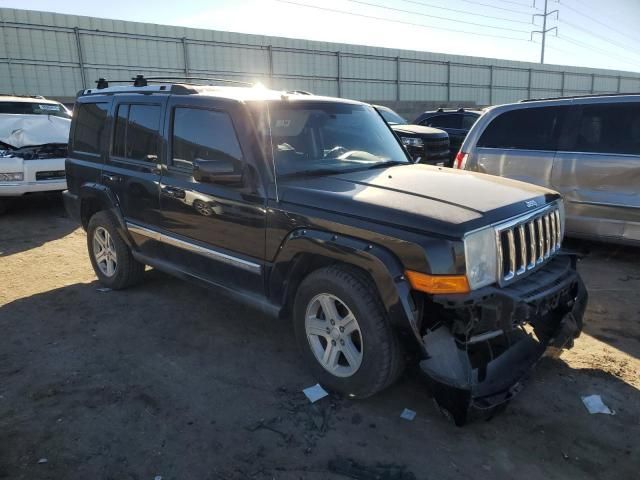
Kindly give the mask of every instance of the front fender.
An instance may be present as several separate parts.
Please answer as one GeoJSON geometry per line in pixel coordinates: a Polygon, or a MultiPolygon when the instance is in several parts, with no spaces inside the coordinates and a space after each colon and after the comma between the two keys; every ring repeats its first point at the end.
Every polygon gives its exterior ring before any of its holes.
{"type": "Polygon", "coordinates": [[[404,269],[400,261],[386,248],[355,238],[317,230],[300,229],[289,234],[280,247],[269,276],[268,283],[269,296],[272,302],[286,308],[287,300],[293,298],[297,286],[309,271],[309,266],[318,263],[318,259],[322,259],[320,265],[332,263],[342,263],[355,266],[368,273],[376,286],[392,327],[400,334],[402,339],[412,339],[413,349],[418,344],[422,351],[422,343],[417,322],[418,316],[416,307],[411,296],[411,288],[404,274],[404,269]]]}

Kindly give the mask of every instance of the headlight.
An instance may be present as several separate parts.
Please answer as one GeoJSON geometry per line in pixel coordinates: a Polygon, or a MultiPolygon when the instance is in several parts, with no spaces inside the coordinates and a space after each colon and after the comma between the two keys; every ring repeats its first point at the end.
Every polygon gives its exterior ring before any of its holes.
{"type": "Polygon", "coordinates": [[[469,287],[473,290],[494,283],[497,279],[497,257],[496,234],[493,228],[487,228],[467,235],[464,240],[464,244],[466,263],[466,271],[469,287]]]}
{"type": "Polygon", "coordinates": [[[14,173],[0,173],[0,182],[4,182],[21,181],[23,180],[23,173],[21,172],[18,172],[14,173]]]}
{"type": "Polygon", "coordinates": [[[418,138],[410,137],[401,137],[402,144],[408,147],[423,147],[424,143],[422,139],[418,138]]]}

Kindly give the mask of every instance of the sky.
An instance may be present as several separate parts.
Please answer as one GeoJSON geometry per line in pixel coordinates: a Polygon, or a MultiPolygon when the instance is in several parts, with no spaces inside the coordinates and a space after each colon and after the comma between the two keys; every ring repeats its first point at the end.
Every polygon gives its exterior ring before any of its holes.
{"type": "MultiPolygon", "coordinates": [[[[427,0],[183,0],[179,2],[160,2],[156,0],[110,0],[106,2],[89,2],[85,0],[0,0],[0,6],[181,26],[334,42],[347,43],[534,62],[540,62],[541,35],[532,31],[541,31],[545,0],[427,0]]],[[[640,0],[548,0],[548,11],[559,10],[547,18],[547,29],[558,28],[548,32],[544,63],[611,69],[640,72],[640,33],[637,28],[640,17],[640,0]]]]}

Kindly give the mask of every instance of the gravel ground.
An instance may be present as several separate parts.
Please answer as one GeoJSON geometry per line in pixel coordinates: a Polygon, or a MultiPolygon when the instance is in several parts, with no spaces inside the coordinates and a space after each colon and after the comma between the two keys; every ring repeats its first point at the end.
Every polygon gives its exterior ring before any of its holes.
{"type": "Polygon", "coordinates": [[[591,294],[584,333],[560,359],[544,359],[523,392],[497,417],[458,429],[440,414],[418,376],[411,370],[395,385],[369,400],[357,401],[331,396],[311,406],[300,391],[315,382],[301,364],[288,321],[277,321],[220,295],[149,269],[142,285],[127,291],[100,292],[87,256],[85,233],[66,217],[58,196],[22,199],[0,221],[0,478],[21,479],[233,479],[440,479],[497,479],[638,478],[640,464],[640,249],[572,242],[572,246],[589,253],[579,265],[591,294]],[[616,415],[588,415],[580,400],[581,395],[599,393],[616,415]],[[405,406],[418,412],[412,423],[398,417],[405,406]]]}

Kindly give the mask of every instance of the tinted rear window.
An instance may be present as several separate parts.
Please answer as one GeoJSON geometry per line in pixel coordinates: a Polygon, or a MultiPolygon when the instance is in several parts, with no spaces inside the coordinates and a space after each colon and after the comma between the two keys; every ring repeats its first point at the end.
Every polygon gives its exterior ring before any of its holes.
{"type": "Polygon", "coordinates": [[[94,154],[99,154],[101,150],[101,141],[110,104],[106,103],[86,103],[76,104],[76,113],[73,143],[73,150],[76,151],[94,154]]]}
{"type": "Polygon", "coordinates": [[[434,116],[427,119],[422,122],[422,125],[438,128],[452,128],[457,129],[461,128],[462,124],[462,115],[455,113],[450,114],[443,114],[434,116]]]}
{"type": "Polygon", "coordinates": [[[500,114],[488,125],[478,141],[478,147],[536,150],[555,150],[562,125],[570,107],[566,106],[552,107],[524,108],[510,111],[500,114]]]}
{"type": "Polygon", "coordinates": [[[0,102],[0,114],[19,114],[42,115],[52,115],[67,118],[71,117],[69,113],[63,105],[57,104],[30,102],[0,102]]]}
{"type": "Polygon", "coordinates": [[[119,104],[117,112],[115,125],[114,142],[112,151],[114,156],[121,157],[134,160],[156,162],[159,150],[159,131],[161,111],[160,105],[135,104],[119,104]]]}
{"type": "Polygon", "coordinates": [[[640,155],[640,103],[620,103],[612,104],[584,105],[582,111],[576,127],[578,129],[574,148],[568,148],[582,152],[630,154],[640,155]]]}

